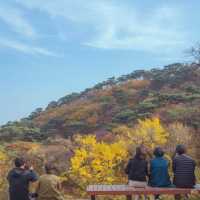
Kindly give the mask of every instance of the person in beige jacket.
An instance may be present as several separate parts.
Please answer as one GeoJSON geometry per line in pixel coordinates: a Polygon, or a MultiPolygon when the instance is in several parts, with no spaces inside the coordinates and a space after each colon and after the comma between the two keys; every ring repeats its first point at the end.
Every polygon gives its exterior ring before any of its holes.
{"type": "Polygon", "coordinates": [[[64,200],[64,198],[61,192],[61,184],[58,176],[54,175],[53,173],[54,169],[55,169],[53,165],[49,163],[48,162],[45,166],[45,168],[46,174],[42,175],[39,179],[39,181],[38,186],[36,190],[37,196],[37,200],[64,200]]]}

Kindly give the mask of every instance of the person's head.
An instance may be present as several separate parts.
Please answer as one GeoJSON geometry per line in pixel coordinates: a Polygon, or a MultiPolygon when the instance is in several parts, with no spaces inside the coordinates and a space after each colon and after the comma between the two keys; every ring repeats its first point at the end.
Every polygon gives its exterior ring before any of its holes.
{"type": "Polygon", "coordinates": [[[138,147],[136,147],[136,152],[135,157],[139,159],[145,159],[145,153],[144,149],[140,146],[138,147]]]}
{"type": "Polygon", "coordinates": [[[185,154],[186,153],[186,149],[185,145],[179,144],[181,145],[177,145],[176,149],[176,153],[179,155],[185,154]]]}
{"type": "Polygon", "coordinates": [[[155,157],[163,157],[164,156],[164,152],[162,148],[161,147],[157,147],[155,148],[153,153],[155,157]]]}
{"type": "Polygon", "coordinates": [[[16,158],[14,161],[15,167],[20,168],[25,168],[26,162],[24,158],[16,158]]]}
{"type": "Polygon", "coordinates": [[[52,174],[54,170],[56,170],[55,166],[51,163],[49,162],[45,164],[45,170],[47,174],[52,174]]]}

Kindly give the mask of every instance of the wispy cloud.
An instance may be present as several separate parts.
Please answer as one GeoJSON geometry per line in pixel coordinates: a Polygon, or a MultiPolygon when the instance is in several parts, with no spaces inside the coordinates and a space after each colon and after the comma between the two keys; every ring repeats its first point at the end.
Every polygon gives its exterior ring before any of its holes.
{"type": "Polygon", "coordinates": [[[50,51],[50,50],[36,46],[34,46],[22,43],[18,41],[7,39],[3,38],[5,39],[0,39],[0,47],[9,48],[19,51],[26,54],[38,55],[47,56],[53,56],[58,57],[61,56],[55,53],[50,51]]]}
{"type": "Polygon", "coordinates": [[[40,0],[15,0],[21,3],[30,9],[38,9],[48,13],[52,17],[62,17],[67,20],[91,30],[91,33],[81,44],[96,48],[111,49],[125,49],[150,52],[158,52],[159,47],[164,52],[172,51],[174,49],[182,48],[187,41],[187,35],[182,29],[182,13],[180,9],[175,6],[161,5],[154,7],[146,13],[133,4],[129,5],[123,1],[117,4],[116,1],[95,0],[91,1],[80,0],[72,1],[61,0],[53,1],[48,0],[42,5],[40,0]]]}
{"type": "Polygon", "coordinates": [[[37,34],[35,30],[30,23],[26,18],[22,10],[19,9],[15,7],[7,5],[2,3],[0,9],[0,20],[4,21],[4,23],[5,23],[9,26],[11,30],[17,33],[21,34],[26,37],[34,38],[38,35],[37,34]]]}
{"type": "Polygon", "coordinates": [[[141,13],[136,9],[133,10],[122,5],[121,7],[110,6],[108,11],[108,7],[102,6],[101,8],[104,18],[102,22],[101,27],[99,31],[92,39],[85,43],[87,45],[99,48],[112,49],[130,49],[140,51],[157,52],[160,47],[163,52],[170,51],[175,48],[179,48],[185,44],[186,38],[184,33],[179,28],[180,22],[175,19],[178,19],[179,11],[178,9],[162,6],[163,7],[154,8],[149,14],[141,13]],[[173,25],[176,23],[176,26],[173,25]]]}

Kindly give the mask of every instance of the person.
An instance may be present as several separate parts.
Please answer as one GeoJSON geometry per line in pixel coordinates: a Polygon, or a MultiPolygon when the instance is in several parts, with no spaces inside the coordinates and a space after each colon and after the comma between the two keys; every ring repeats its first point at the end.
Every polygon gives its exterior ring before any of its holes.
{"type": "Polygon", "coordinates": [[[9,171],[7,178],[7,179],[9,183],[9,194],[10,200],[29,200],[29,185],[32,181],[33,182],[37,181],[38,178],[36,173],[33,171],[33,167],[28,167],[24,158],[17,158],[14,160],[15,166],[16,167],[9,171]]]}
{"type": "Polygon", "coordinates": [[[64,199],[60,191],[61,189],[61,184],[59,179],[60,178],[53,174],[53,172],[55,169],[55,168],[51,163],[47,163],[46,165],[45,163],[45,168],[46,174],[41,176],[39,179],[38,188],[37,186],[36,192],[37,196],[37,200],[64,200],[64,199]]]}
{"type": "MultiPolygon", "coordinates": [[[[174,158],[173,159],[173,166],[174,178],[173,182],[176,187],[181,188],[193,188],[195,185],[196,180],[195,175],[195,168],[196,164],[194,160],[186,154],[186,147],[183,145],[177,145],[176,150],[176,154],[174,158]]],[[[177,195],[176,194],[175,199],[179,199],[181,198],[180,195],[177,195]]]]}
{"type": "MultiPolygon", "coordinates": [[[[128,183],[130,186],[137,187],[145,187],[147,186],[148,168],[148,163],[145,158],[145,153],[144,148],[141,147],[141,146],[136,148],[136,153],[134,157],[135,158],[130,159],[125,169],[125,172],[128,176],[128,183]]],[[[136,196],[135,199],[137,199],[140,197],[136,196]]]]}
{"type": "MultiPolygon", "coordinates": [[[[168,170],[169,166],[169,162],[168,160],[164,158],[164,152],[162,148],[160,147],[156,147],[153,153],[155,157],[150,162],[150,168],[149,185],[152,187],[171,187],[171,183],[169,174],[168,170]]],[[[155,199],[159,199],[160,195],[156,195],[155,198],[155,199]]]]}

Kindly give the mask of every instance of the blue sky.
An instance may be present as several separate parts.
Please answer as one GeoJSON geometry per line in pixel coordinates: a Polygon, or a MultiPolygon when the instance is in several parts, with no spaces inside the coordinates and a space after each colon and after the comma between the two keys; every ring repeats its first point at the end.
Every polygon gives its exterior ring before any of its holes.
{"type": "Polygon", "coordinates": [[[126,74],[136,69],[148,69],[152,67],[158,67],[175,62],[185,61],[184,50],[195,44],[199,40],[200,26],[199,0],[167,0],[81,0],[0,0],[0,88],[1,92],[0,99],[0,124],[26,116],[37,107],[45,107],[51,100],[55,100],[67,94],[80,91],[110,77],[126,74]]]}

